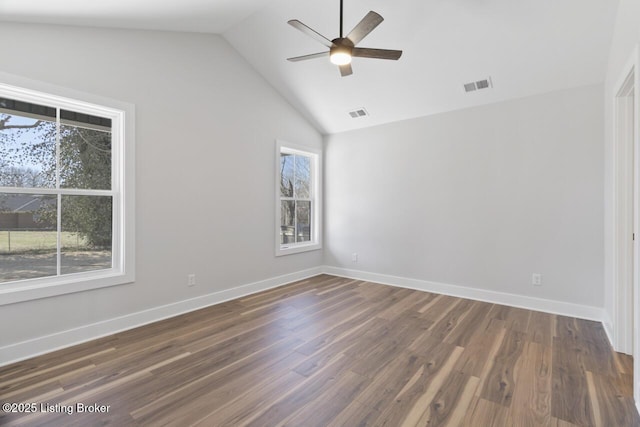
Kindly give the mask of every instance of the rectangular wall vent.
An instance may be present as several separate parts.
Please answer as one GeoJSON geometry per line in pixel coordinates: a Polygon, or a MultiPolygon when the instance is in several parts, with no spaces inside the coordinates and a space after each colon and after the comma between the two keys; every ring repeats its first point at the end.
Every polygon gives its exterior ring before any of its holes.
{"type": "Polygon", "coordinates": [[[369,115],[367,111],[363,108],[360,108],[349,112],[349,114],[351,117],[352,118],[357,118],[364,117],[369,115]]]}
{"type": "Polygon", "coordinates": [[[467,83],[463,85],[464,89],[464,91],[468,93],[473,91],[485,89],[492,88],[492,81],[490,77],[489,78],[473,82],[467,83]]]}

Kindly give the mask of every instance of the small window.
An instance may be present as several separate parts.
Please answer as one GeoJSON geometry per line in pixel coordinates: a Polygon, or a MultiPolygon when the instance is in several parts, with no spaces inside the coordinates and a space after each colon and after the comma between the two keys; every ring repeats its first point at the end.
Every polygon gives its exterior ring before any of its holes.
{"type": "Polygon", "coordinates": [[[288,144],[280,142],[277,144],[276,225],[276,256],[317,249],[321,248],[320,239],[321,210],[320,205],[321,196],[320,185],[321,181],[320,176],[321,169],[319,152],[306,148],[295,148],[288,144]]]}
{"type": "Polygon", "coordinates": [[[133,281],[133,269],[130,243],[132,236],[125,238],[125,230],[132,232],[127,221],[133,213],[132,203],[125,200],[125,185],[131,183],[125,167],[125,148],[124,134],[125,111],[0,84],[0,295],[0,304],[20,301],[133,281]]]}

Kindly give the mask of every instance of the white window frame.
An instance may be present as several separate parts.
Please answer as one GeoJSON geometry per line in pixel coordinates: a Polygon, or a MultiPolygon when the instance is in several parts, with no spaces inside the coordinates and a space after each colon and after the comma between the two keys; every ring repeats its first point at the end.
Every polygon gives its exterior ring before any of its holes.
{"type": "Polygon", "coordinates": [[[316,250],[322,249],[322,154],[321,150],[309,147],[292,144],[279,140],[276,141],[275,184],[275,255],[280,256],[316,250]],[[281,201],[280,186],[281,178],[280,159],[281,153],[297,154],[311,158],[311,186],[310,191],[311,207],[311,213],[310,242],[280,244],[281,218],[281,201]]]}
{"type": "MultiPolygon", "coordinates": [[[[108,269],[13,281],[0,283],[0,306],[9,304],[134,282],[135,278],[135,198],[134,194],[135,158],[134,105],[79,92],[7,74],[0,73],[0,96],[7,98],[108,118],[112,120],[112,190],[87,190],[81,191],[88,195],[109,195],[113,197],[112,239],[112,267],[108,269]]],[[[65,189],[3,187],[1,192],[6,193],[57,195],[65,194],[65,189]]]]}

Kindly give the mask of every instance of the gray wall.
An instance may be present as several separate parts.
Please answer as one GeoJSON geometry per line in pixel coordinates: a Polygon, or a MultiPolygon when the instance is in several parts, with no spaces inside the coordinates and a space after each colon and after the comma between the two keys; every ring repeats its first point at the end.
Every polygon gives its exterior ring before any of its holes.
{"type": "Polygon", "coordinates": [[[2,347],[186,299],[317,266],[322,263],[322,251],[275,258],[274,253],[274,208],[275,138],[321,148],[322,136],[285,101],[220,36],[144,31],[108,30],[1,23],[0,39],[4,40],[0,62],[0,71],[134,104],[136,108],[136,179],[137,279],[134,284],[66,295],[0,307],[0,354],[2,347]],[[197,286],[186,287],[188,273],[197,273],[197,286]],[[175,227],[175,218],[189,216],[188,222],[175,227]]]}
{"type": "Polygon", "coordinates": [[[603,161],[603,87],[599,85],[557,92],[496,104],[333,135],[326,139],[325,263],[332,266],[597,307],[603,307],[603,161]],[[538,288],[531,285],[532,273],[543,274],[543,285],[538,288]],[[351,262],[353,252],[359,253],[358,263],[351,262]]]}

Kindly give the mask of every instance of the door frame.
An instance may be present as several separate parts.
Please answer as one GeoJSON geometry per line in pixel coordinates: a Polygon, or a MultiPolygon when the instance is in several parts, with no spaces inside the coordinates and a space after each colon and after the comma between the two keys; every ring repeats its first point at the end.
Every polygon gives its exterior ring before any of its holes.
{"type": "Polygon", "coordinates": [[[640,47],[637,45],[624,68],[613,92],[614,162],[615,189],[614,194],[614,302],[615,306],[614,321],[614,346],[617,351],[634,355],[634,399],[640,403],[640,294],[638,290],[640,261],[639,240],[640,220],[640,187],[640,141],[638,117],[640,113],[640,47]]]}

